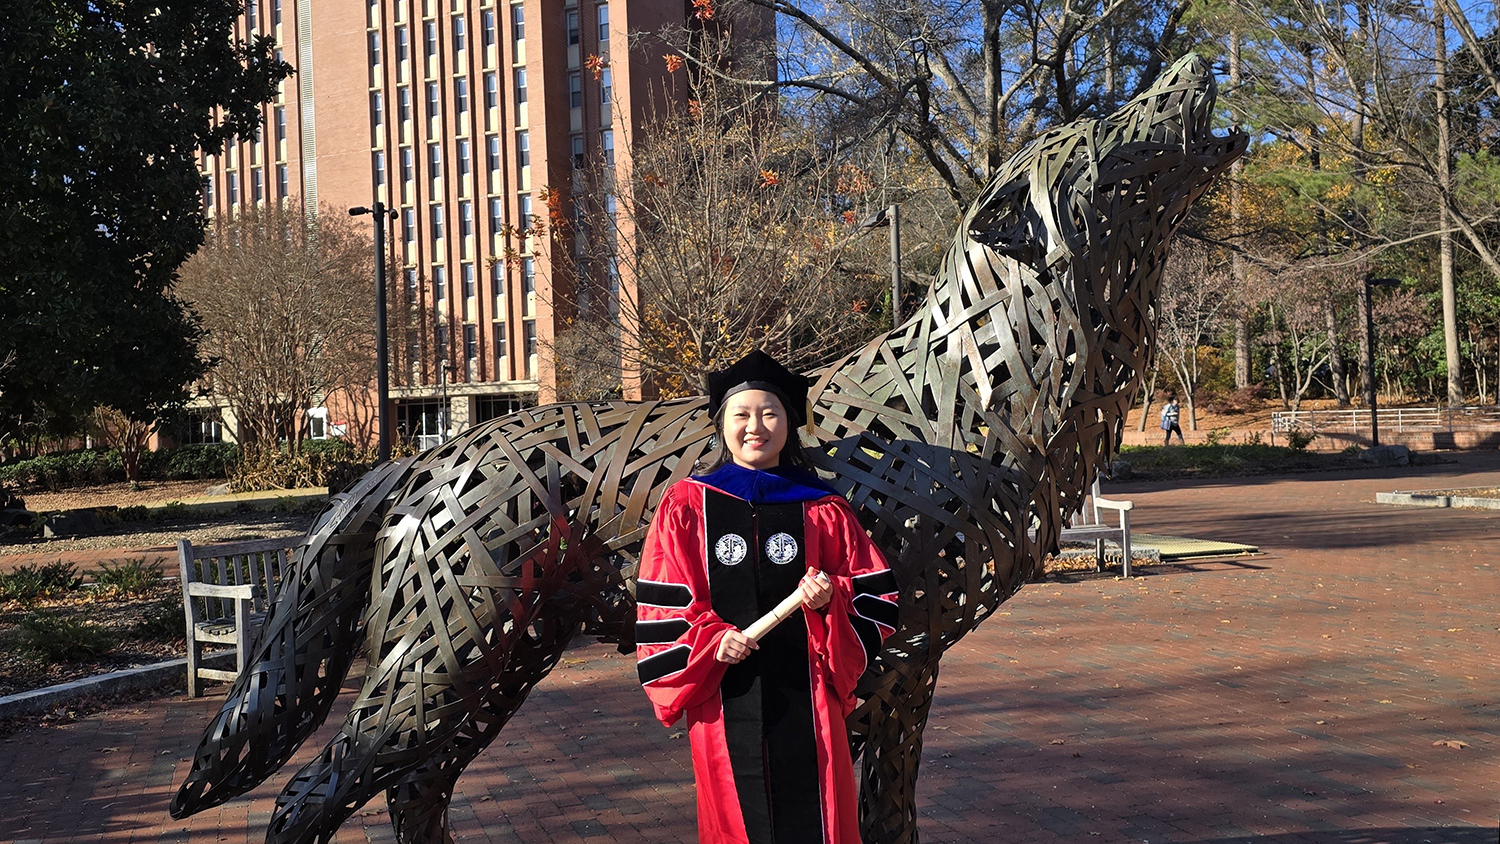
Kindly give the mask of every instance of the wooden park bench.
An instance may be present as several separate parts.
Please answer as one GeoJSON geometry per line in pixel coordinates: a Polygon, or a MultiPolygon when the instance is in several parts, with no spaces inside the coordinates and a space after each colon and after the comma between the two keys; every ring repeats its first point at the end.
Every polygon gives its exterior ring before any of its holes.
{"type": "Polygon", "coordinates": [[[1096,560],[1100,570],[1104,569],[1104,542],[1110,540],[1118,544],[1122,551],[1122,576],[1130,578],[1132,557],[1130,525],[1130,511],[1134,508],[1131,501],[1105,499],[1100,493],[1100,483],[1096,477],[1082,511],[1075,517],[1074,524],[1061,530],[1060,539],[1067,541],[1094,541],[1096,545],[1096,560]],[[1114,511],[1118,513],[1118,525],[1112,525],[1105,522],[1104,511],[1114,511]]]}
{"type": "Polygon", "coordinates": [[[290,562],[292,551],[304,541],[303,536],[275,539],[196,546],[186,540],[179,541],[178,546],[186,625],[188,694],[195,697],[202,695],[202,679],[233,681],[244,664],[251,646],[290,562]],[[206,667],[202,650],[206,644],[234,645],[236,653],[236,671],[206,667]]]}

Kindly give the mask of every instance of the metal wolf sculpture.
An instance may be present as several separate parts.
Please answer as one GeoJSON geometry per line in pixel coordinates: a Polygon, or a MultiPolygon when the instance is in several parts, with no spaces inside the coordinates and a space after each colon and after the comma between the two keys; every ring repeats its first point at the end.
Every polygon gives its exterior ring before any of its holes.
{"type": "MultiPolygon", "coordinates": [[[[1113,452],[1154,340],[1157,293],[1169,239],[1192,203],[1246,146],[1244,136],[1215,137],[1209,128],[1216,90],[1204,62],[1189,56],[1145,93],[1108,118],[1070,124],[1041,136],[1004,165],[966,215],[922,309],[900,328],[813,375],[814,461],[849,500],[893,564],[902,588],[900,629],[860,684],[861,705],[849,723],[862,763],[862,827],[867,842],[916,842],[915,788],[922,737],[943,653],[1032,577],[1102,464],[1113,452]]],[[[363,638],[368,661],[363,688],[340,733],[280,794],[266,839],[272,842],[326,841],[347,817],[384,790],[399,842],[447,841],[447,805],[460,773],[494,738],[579,632],[631,646],[635,611],[630,587],[636,557],[658,497],[705,453],[713,431],[704,398],[662,402],[552,405],[494,420],[413,459],[383,465],[333,502],[317,521],[247,663],[206,733],[170,811],[179,818],[245,793],[276,771],[325,718],[363,638]]]]}

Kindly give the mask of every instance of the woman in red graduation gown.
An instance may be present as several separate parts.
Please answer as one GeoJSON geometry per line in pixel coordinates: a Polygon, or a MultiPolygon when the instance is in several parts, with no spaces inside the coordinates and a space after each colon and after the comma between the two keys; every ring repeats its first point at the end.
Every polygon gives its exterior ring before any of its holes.
{"type": "Polygon", "coordinates": [[[669,727],[686,715],[693,755],[701,844],[859,844],[856,789],[845,720],[855,706],[854,685],[897,623],[896,580],[846,501],[812,472],[797,443],[795,429],[804,422],[808,382],[759,351],[710,377],[710,399],[718,421],[720,456],[708,472],[676,483],[665,493],[645,543],[638,579],[636,636],[639,676],[660,720],[669,727]],[[803,607],[756,643],[741,631],[794,591],[802,592],[803,607]]]}

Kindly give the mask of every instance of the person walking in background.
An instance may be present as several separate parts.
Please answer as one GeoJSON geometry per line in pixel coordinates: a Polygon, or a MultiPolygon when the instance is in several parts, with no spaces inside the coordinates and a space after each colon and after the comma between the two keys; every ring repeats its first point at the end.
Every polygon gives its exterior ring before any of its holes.
{"type": "Polygon", "coordinates": [[[1179,423],[1180,407],[1176,396],[1173,394],[1168,396],[1168,401],[1162,410],[1160,426],[1164,433],[1164,446],[1170,444],[1172,434],[1176,432],[1180,443],[1186,445],[1179,423]]]}

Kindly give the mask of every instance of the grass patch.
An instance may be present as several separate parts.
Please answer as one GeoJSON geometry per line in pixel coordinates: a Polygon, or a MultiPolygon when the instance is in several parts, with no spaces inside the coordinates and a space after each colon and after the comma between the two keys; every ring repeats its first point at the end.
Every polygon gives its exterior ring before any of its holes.
{"type": "Polygon", "coordinates": [[[1296,448],[1251,443],[1247,444],[1215,444],[1175,446],[1128,446],[1121,449],[1120,457],[1130,464],[1132,477],[1148,479],[1164,479],[1194,477],[1223,477],[1304,472],[1358,467],[1362,465],[1355,455],[1344,453],[1325,453],[1296,448]]]}

